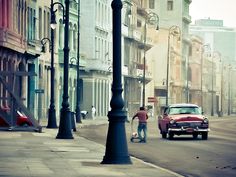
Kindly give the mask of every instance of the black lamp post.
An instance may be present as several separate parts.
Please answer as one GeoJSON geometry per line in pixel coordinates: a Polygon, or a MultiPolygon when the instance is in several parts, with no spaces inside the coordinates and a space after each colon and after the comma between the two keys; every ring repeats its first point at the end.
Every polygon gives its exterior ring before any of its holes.
{"type": "Polygon", "coordinates": [[[213,70],[214,66],[213,60],[213,56],[211,57],[212,59],[212,74],[211,72],[212,76],[212,80],[211,87],[212,85],[211,92],[211,105],[212,103],[211,110],[211,116],[214,116],[214,96],[213,98],[214,94],[213,89],[214,91],[213,87],[214,89],[214,74],[213,70]]]}
{"type": "Polygon", "coordinates": [[[148,13],[145,19],[144,36],[144,50],[143,67],[143,85],[142,102],[142,107],[146,108],[145,107],[145,90],[146,80],[145,82],[146,78],[146,47],[147,31],[147,24],[153,24],[151,25],[157,24],[156,30],[159,30],[159,17],[156,13],[152,12],[148,13]]]}
{"type": "Polygon", "coordinates": [[[54,99],[54,70],[55,72],[54,67],[54,32],[52,28],[51,29],[51,40],[48,38],[44,38],[41,40],[42,48],[42,52],[45,52],[45,45],[48,40],[50,44],[51,60],[51,76],[50,81],[51,85],[50,96],[50,104],[48,114],[48,121],[47,128],[57,128],[56,117],[56,113],[54,99]]]}
{"type": "MultiPolygon", "coordinates": [[[[77,88],[76,95],[76,110],[75,108],[76,116],[76,122],[78,123],[82,123],[81,118],[80,105],[79,107],[80,101],[80,89],[79,74],[79,58],[75,59],[77,58],[74,57],[70,58],[70,62],[72,65],[74,60],[75,62],[76,68],[77,78],[76,83],[77,81],[76,88],[77,88]]],[[[78,58],[78,55],[77,56],[78,58]]]]}
{"type": "Polygon", "coordinates": [[[181,32],[179,27],[175,25],[171,26],[169,29],[168,36],[167,55],[167,68],[166,83],[166,106],[168,106],[169,102],[168,104],[169,94],[169,69],[170,65],[169,67],[170,63],[169,65],[170,59],[170,39],[171,35],[179,35],[179,39],[180,38],[180,34],[181,32]]]}
{"type": "Polygon", "coordinates": [[[224,62],[222,59],[223,58],[220,58],[221,64],[221,97],[220,101],[221,107],[220,117],[222,117],[224,113],[223,108],[223,94],[224,96],[223,91],[223,76],[224,62]]]}
{"type": "Polygon", "coordinates": [[[228,69],[228,115],[232,114],[231,113],[231,67],[232,69],[231,64],[229,64],[228,69]]]}
{"type": "MultiPolygon", "coordinates": [[[[71,114],[69,106],[69,103],[68,98],[69,100],[68,92],[68,88],[69,68],[69,44],[69,6],[70,0],[65,0],[65,9],[64,7],[61,3],[57,2],[53,3],[53,5],[57,4],[61,6],[63,10],[63,22],[65,25],[64,30],[65,34],[64,32],[65,39],[64,43],[64,71],[63,96],[62,107],[60,113],[60,121],[58,133],[56,137],[58,139],[73,139],[73,137],[71,129],[71,114]]],[[[53,11],[54,17],[56,11],[53,11]]]]}
{"type": "Polygon", "coordinates": [[[80,53],[79,55],[80,51],[80,0],[78,0],[78,4],[77,2],[78,8],[78,20],[77,24],[78,28],[77,45],[77,63],[76,67],[77,73],[77,83],[76,100],[76,110],[75,108],[76,114],[76,122],[78,123],[82,123],[81,118],[80,101],[80,77],[79,72],[80,72],[79,68],[80,62],[79,63],[80,59],[80,53]]]}
{"type": "Polygon", "coordinates": [[[113,10],[113,76],[112,93],[112,97],[110,103],[111,109],[112,110],[108,112],[109,124],[107,137],[106,144],[106,148],[105,155],[103,159],[102,164],[131,164],[130,155],[129,157],[126,136],[125,125],[125,121],[127,118],[127,114],[124,110],[124,101],[122,97],[122,93],[123,89],[122,90],[121,75],[121,14],[122,4],[121,0],[113,0],[111,5],[113,10]]]}
{"type": "MultiPolygon", "coordinates": [[[[54,59],[54,29],[52,25],[51,28],[51,41],[47,38],[43,38],[41,41],[42,47],[42,51],[45,52],[45,48],[46,40],[48,40],[50,44],[51,56],[51,76],[50,81],[51,85],[50,92],[50,104],[48,112],[48,121],[47,128],[57,128],[56,117],[55,102],[54,94],[55,96],[54,89],[55,84],[54,82],[55,76],[54,59]]],[[[51,23],[54,23],[55,21],[55,13],[53,7],[54,5],[53,0],[51,0],[50,8],[51,18],[51,23]]]]}

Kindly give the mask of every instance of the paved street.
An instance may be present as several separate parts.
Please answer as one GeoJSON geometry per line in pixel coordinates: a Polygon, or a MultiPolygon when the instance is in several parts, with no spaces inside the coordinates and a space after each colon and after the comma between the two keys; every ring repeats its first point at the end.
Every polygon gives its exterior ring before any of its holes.
{"type": "MultiPolygon", "coordinates": [[[[103,158],[105,151],[105,146],[86,139],[75,134],[74,135],[74,139],[64,140],[55,138],[59,129],[47,129],[44,127],[42,133],[30,131],[0,131],[0,176],[3,177],[107,177],[174,177],[181,177],[181,175],[160,167],[147,163],[131,156],[132,164],[126,165],[104,165],[100,164],[103,158]]],[[[77,126],[85,126],[91,124],[108,122],[103,120],[102,122],[98,121],[87,122],[82,125],[77,126]]]]}
{"type": "MultiPolygon", "coordinates": [[[[235,137],[236,131],[236,117],[222,118],[214,117],[216,118],[209,118],[211,131],[208,140],[202,140],[200,136],[197,140],[193,140],[191,136],[178,136],[171,140],[162,139],[156,127],[156,120],[150,120],[148,126],[148,144],[133,143],[129,142],[129,151],[131,155],[153,164],[169,169],[185,176],[206,177],[214,177],[218,176],[231,177],[236,176],[236,141],[235,137]]],[[[106,139],[107,124],[103,126],[94,126],[80,129],[79,134],[92,140],[104,144],[106,139]]],[[[130,136],[130,124],[126,123],[127,136],[128,140],[130,136]]]]}

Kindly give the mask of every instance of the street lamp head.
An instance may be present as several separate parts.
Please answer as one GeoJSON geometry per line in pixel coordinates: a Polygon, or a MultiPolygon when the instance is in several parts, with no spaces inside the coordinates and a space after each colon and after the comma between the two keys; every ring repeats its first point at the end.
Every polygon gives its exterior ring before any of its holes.
{"type": "Polygon", "coordinates": [[[41,49],[41,52],[45,53],[46,49],[45,51],[45,45],[43,45],[41,49]]]}
{"type": "Polygon", "coordinates": [[[152,25],[156,25],[156,29],[158,32],[159,28],[159,17],[156,13],[152,12],[149,12],[146,17],[145,24],[147,23],[148,24],[152,25]]]}
{"type": "Polygon", "coordinates": [[[51,16],[51,21],[50,25],[53,30],[56,28],[57,23],[56,22],[56,18],[55,13],[56,12],[52,11],[51,16]]]}
{"type": "Polygon", "coordinates": [[[63,17],[63,23],[65,23],[65,12],[63,4],[59,2],[54,2],[56,3],[51,4],[51,20],[50,25],[52,29],[55,29],[57,24],[56,19],[56,11],[58,10],[53,10],[54,5],[60,5],[61,9],[62,7],[63,17]]]}
{"type": "Polygon", "coordinates": [[[50,25],[53,30],[55,29],[57,24],[55,23],[51,24],[50,25]]]}
{"type": "MultiPolygon", "coordinates": [[[[43,38],[41,41],[42,46],[41,51],[41,52],[45,53],[46,51],[46,47],[45,46],[48,40],[49,44],[50,42],[50,46],[51,48],[51,42],[49,38],[43,38]]],[[[50,49],[50,50],[51,50],[52,49],[50,49]]]]}
{"type": "Polygon", "coordinates": [[[147,22],[148,23],[152,25],[157,25],[157,29],[159,29],[159,17],[156,13],[152,12],[148,13],[146,18],[147,22]]]}
{"type": "Polygon", "coordinates": [[[75,62],[75,65],[78,61],[78,59],[74,57],[70,58],[70,64],[73,65],[74,65],[75,62]]]}

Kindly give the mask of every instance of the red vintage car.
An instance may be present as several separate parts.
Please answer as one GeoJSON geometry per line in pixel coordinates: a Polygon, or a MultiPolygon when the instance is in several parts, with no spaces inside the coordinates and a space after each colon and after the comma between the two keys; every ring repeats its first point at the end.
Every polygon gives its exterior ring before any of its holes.
{"type": "Polygon", "coordinates": [[[201,135],[203,140],[207,140],[208,138],[208,132],[210,131],[209,126],[209,120],[204,116],[202,111],[200,107],[194,104],[174,104],[167,106],[164,110],[163,115],[159,116],[158,117],[158,125],[162,138],[167,138],[167,134],[169,139],[173,139],[174,135],[192,135],[195,140],[199,135],[201,135]]]}
{"type": "MultiPolygon", "coordinates": [[[[17,111],[16,116],[16,125],[19,126],[26,126],[24,127],[29,126],[33,126],[32,122],[28,119],[26,115],[25,115],[19,111],[17,111]]],[[[0,117],[0,127],[8,127],[11,125],[7,125],[9,124],[5,121],[4,120],[4,119],[0,117]]]]}

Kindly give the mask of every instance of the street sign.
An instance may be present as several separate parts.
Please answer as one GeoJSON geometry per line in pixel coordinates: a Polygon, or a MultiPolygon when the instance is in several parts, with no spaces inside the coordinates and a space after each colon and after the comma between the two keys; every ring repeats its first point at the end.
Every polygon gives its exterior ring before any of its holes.
{"type": "Polygon", "coordinates": [[[44,93],[44,89],[35,89],[35,93],[44,93]]]}
{"type": "Polygon", "coordinates": [[[157,101],[156,97],[148,97],[148,102],[151,103],[156,103],[157,101]]]}

